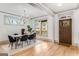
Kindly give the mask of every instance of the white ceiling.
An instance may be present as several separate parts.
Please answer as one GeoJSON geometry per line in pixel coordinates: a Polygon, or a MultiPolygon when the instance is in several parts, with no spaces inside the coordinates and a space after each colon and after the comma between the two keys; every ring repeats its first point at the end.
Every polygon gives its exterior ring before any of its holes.
{"type": "Polygon", "coordinates": [[[46,15],[48,15],[48,13],[51,14],[49,13],[55,12],[56,13],[68,10],[78,8],[79,7],[77,3],[64,3],[63,5],[59,7],[58,5],[57,7],[57,3],[0,3],[0,11],[1,11],[14,14],[20,15],[24,15],[24,9],[25,11],[25,15],[31,17],[31,18],[38,17],[46,15]]]}
{"type": "Polygon", "coordinates": [[[58,6],[58,3],[45,3],[44,5],[46,6],[54,12],[56,13],[69,10],[74,9],[76,9],[78,7],[78,3],[62,3],[62,6],[58,6]]]}
{"type": "Polygon", "coordinates": [[[47,15],[47,11],[46,13],[45,11],[40,9],[41,8],[37,8],[35,4],[33,5],[26,3],[0,3],[0,11],[1,11],[14,14],[19,15],[23,15],[24,17],[24,13],[27,17],[28,16],[32,18],[34,17],[38,17],[42,16],[47,15]],[[24,12],[25,9],[25,14],[24,12]],[[35,6],[34,7],[34,5],[35,5],[35,6]]]}

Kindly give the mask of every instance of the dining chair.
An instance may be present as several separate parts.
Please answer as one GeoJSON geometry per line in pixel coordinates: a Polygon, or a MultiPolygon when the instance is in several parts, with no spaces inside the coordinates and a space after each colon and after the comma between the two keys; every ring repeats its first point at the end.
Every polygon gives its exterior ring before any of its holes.
{"type": "Polygon", "coordinates": [[[36,33],[33,33],[33,38],[36,39],[36,33]]]}
{"type": "Polygon", "coordinates": [[[36,41],[36,33],[33,33],[33,37],[35,43],[36,41]]]}
{"type": "Polygon", "coordinates": [[[35,41],[36,37],[36,33],[34,33],[28,36],[28,40],[31,41],[29,43],[32,41],[36,42],[35,41]]]}
{"type": "Polygon", "coordinates": [[[28,40],[28,35],[23,35],[20,40],[22,48],[23,46],[24,41],[26,44],[26,41],[28,45],[28,41],[27,38],[28,40]]]}
{"type": "Polygon", "coordinates": [[[8,35],[9,40],[9,44],[11,47],[12,50],[14,43],[16,47],[16,39],[11,36],[8,35]]]}

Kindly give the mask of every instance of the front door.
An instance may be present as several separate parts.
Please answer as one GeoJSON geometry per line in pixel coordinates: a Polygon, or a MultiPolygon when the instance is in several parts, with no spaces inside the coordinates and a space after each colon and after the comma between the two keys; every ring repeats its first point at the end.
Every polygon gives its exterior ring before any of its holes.
{"type": "Polygon", "coordinates": [[[64,20],[59,20],[59,44],[64,44],[71,45],[72,43],[72,25],[71,27],[72,23],[71,25],[71,19],[66,19],[64,20]]]}

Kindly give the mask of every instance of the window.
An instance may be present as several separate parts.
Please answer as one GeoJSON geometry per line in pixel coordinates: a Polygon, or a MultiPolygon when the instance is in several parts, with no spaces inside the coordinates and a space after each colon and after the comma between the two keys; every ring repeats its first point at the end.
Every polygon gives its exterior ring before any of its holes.
{"type": "Polygon", "coordinates": [[[4,23],[10,25],[24,25],[25,24],[25,20],[27,19],[24,18],[20,19],[20,17],[14,16],[12,16],[4,15],[4,23]]]}
{"type": "Polygon", "coordinates": [[[47,20],[43,20],[41,21],[37,21],[36,24],[36,31],[38,35],[43,36],[47,36],[47,29],[48,31],[47,27],[48,29],[47,24],[47,20]]]}

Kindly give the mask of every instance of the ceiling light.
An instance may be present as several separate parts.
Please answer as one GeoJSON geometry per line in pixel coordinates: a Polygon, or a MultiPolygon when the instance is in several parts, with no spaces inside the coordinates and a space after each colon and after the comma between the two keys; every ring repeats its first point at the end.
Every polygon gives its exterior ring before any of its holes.
{"type": "Polygon", "coordinates": [[[58,3],[57,6],[61,7],[63,4],[62,3],[58,3]]]}

